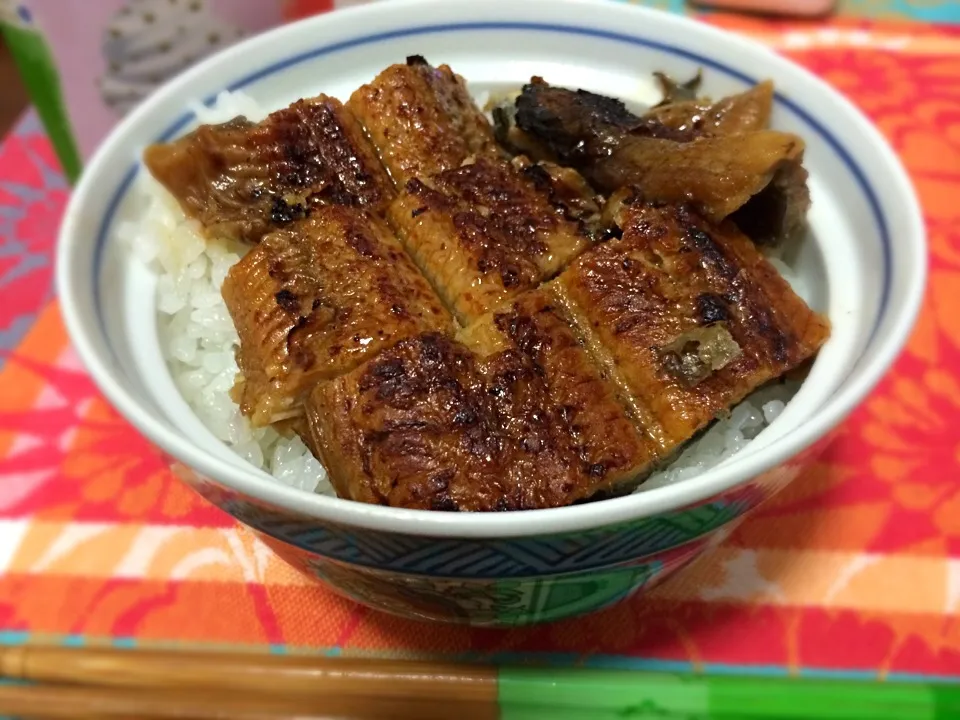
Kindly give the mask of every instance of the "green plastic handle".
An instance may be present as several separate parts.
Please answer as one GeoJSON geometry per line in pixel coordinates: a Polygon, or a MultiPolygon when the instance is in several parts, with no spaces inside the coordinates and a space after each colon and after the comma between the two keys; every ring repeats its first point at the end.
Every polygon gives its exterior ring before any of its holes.
{"type": "Polygon", "coordinates": [[[960,717],[960,687],[943,684],[901,683],[811,679],[653,674],[625,671],[588,670],[504,669],[499,674],[499,699],[503,720],[519,720],[530,717],[568,718],[660,718],[672,720],[956,720],[960,717]]]}

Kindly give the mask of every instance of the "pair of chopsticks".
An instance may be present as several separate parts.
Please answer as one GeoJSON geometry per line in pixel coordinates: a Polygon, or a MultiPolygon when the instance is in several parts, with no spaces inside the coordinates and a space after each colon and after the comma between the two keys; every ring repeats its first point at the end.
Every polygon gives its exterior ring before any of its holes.
{"type": "Polygon", "coordinates": [[[436,663],[318,657],[26,646],[0,649],[0,674],[8,683],[0,685],[0,715],[28,718],[94,718],[276,720],[334,718],[338,720],[408,719],[503,720],[604,720],[608,718],[657,718],[661,720],[941,720],[960,718],[960,686],[913,683],[905,684],[808,679],[670,675],[623,671],[502,668],[436,663]]]}

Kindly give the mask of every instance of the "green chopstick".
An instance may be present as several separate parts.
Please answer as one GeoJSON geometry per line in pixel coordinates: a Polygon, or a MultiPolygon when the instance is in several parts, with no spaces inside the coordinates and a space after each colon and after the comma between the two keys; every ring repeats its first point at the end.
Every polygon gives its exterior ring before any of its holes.
{"type": "Polygon", "coordinates": [[[960,720],[960,686],[947,684],[878,682],[838,679],[739,677],[723,675],[677,675],[626,671],[585,669],[567,670],[500,668],[498,688],[501,720],[531,720],[536,717],[557,720],[592,720],[650,718],[669,720],[960,720]]]}

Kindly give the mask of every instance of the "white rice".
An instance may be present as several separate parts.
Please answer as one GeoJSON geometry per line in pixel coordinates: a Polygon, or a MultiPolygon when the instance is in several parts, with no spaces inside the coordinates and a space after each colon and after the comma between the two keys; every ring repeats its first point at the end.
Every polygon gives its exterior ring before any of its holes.
{"type": "MultiPolygon", "coordinates": [[[[186,219],[176,201],[144,171],[135,190],[143,197],[145,210],[136,221],[125,221],[118,228],[118,238],[129,245],[138,258],[157,273],[157,306],[161,347],[174,380],[187,403],[211,432],[241,457],[272,475],[276,480],[299,489],[335,495],[323,468],[298,437],[286,438],[269,428],[253,429],[229,394],[238,371],[234,353],[239,340],[219,290],[229,269],[244,253],[243,245],[223,239],[204,240],[198,222],[186,219]]],[[[797,389],[797,384],[776,385],[754,393],[685,449],[674,463],[655,474],[640,487],[639,491],[694,477],[740,450],[780,414],[797,389]]],[[[202,123],[222,122],[242,114],[255,121],[267,114],[249,97],[241,93],[222,93],[211,108],[201,105],[193,108],[202,123]]],[[[778,259],[777,267],[790,279],[791,269],[778,259]]]]}

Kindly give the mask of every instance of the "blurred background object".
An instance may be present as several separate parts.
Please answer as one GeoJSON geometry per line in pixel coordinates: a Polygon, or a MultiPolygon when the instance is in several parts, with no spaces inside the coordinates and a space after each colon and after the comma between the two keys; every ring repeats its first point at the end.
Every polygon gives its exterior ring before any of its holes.
{"type": "Polygon", "coordinates": [[[694,4],[702,7],[762,14],[807,17],[819,17],[829,14],[834,8],[837,0],[694,0],[694,4]]]}
{"type": "Polygon", "coordinates": [[[0,0],[0,27],[26,87],[69,179],[75,179],[82,165],[113,125],[147,95],[189,66],[244,37],[283,22],[282,3],[257,0],[22,0],[0,0]]]}
{"type": "Polygon", "coordinates": [[[0,137],[5,136],[28,105],[29,99],[20,77],[17,67],[2,36],[0,36],[0,87],[4,88],[0,96],[0,137]]]}
{"type": "Polygon", "coordinates": [[[113,125],[160,85],[207,56],[243,38],[285,22],[343,7],[362,4],[371,0],[95,0],[0,0],[0,30],[6,45],[3,69],[15,82],[18,68],[21,81],[10,84],[22,92],[3,98],[5,113],[9,104],[11,117],[0,129],[6,130],[24,107],[22,88],[38,113],[70,181],[76,179],[82,165],[113,125]]]}

